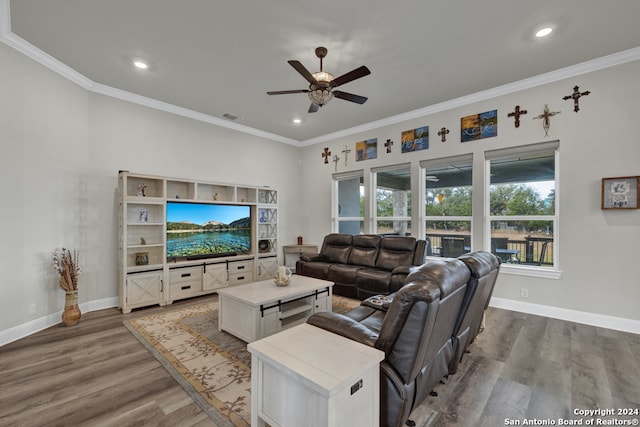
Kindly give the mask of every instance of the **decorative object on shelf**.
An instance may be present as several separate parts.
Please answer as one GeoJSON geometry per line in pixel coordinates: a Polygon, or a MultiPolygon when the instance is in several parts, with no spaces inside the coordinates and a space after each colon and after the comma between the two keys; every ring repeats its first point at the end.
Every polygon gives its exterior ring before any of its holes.
{"type": "Polygon", "coordinates": [[[442,127],[438,133],[439,136],[441,136],[441,142],[446,142],[446,135],[450,133],[449,129],[442,127]]]}
{"type": "Polygon", "coordinates": [[[337,171],[337,165],[340,159],[340,157],[334,154],[332,162],[334,163],[334,169],[336,173],[337,171]]]}
{"type": "Polygon", "coordinates": [[[278,275],[274,280],[277,286],[281,286],[280,287],[289,285],[292,274],[292,272],[288,267],[284,266],[280,266],[278,269],[278,275]]]}
{"type": "Polygon", "coordinates": [[[66,326],[72,326],[78,323],[81,317],[81,312],[78,306],[78,276],[81,271],[79,264],[79,251],[63,248],[59,251],[54,251],[52,259],[54,268],[59,276],[59,285],[61,289],[65,291],[65,307],[62,316],[62,323],[66,326]]]}
{"type": "Polygon", "coordinates": [[[213,194],[212,197],[213,200],[216,201],[218,200],[218,194],[217,192],[213,194]]]}
{"type": "Polygon", "coordinates": [[[429,129],[428,125],[423,127],[417,128],[411,130],[401,131],[401,152],[403,153],[424,150],[429,148],[429,129]]]}
{"type": "Polygon", "coordinates": [[[143,210],[139,210],[138,215],[138,222],[144,222],[144,223],[148,222],[148,211],[145,209],[141,209],[143,210]]]}
{"type": "Polygon", "coordinates": [[[258,245],[259,252],[264,253],[265,253],[269,252],[271,245],[269,240],[259,240],[258,245]]]}
{"type": "Polygon", "coordinates": [[[140,245],[146,245],[147,243],[145,239],[143,238],[145,237],[141,237],[140,240],[140,245]]]}
{"type": "Polygon", "coordinates": [[[344,153],[345,167],[347,167],[347,155],[352,151],[347,147],[349,146],[345,145],[345,149],[340,152],[344,153]]]}
{"type": "Polygon", "coordinates": [[[303,238],[302,236],[298,236],[297,239],[297,245],[303,245],[303,238]]]}
{"type": "Polygon", "coordinates": [[[630,176],[626,177],[602,178],[602,188],[601,209],[639,209],[638,198],[638,189],[640,186],[640,176],[630,176]]]}
{"type": "Polygon", "coordinates": [[[546,103],[542,114],[533,118],[534,119],[542,119],[543,121],[543,128],[545,132],[545,137],[549,137],[548,133],[550,126],[550,117],[551,117],[562,112],[561,111],[551,112],[547,104],[546,103]]]}
{"type": "Polygon", "coordinates": [[[373,159],[377,158],[377,138],[373,138],[367,140],[361,141],[356,143],[356,161],[361,161],[366,160],[373,159]]]}
{"type": "Polygon", "coordinates": [[[324,158],[324,164],[328,164],[329,162],[329,160],[328,160],[331,155],[331,152],[328,147],[325,147],[322,153],[322,157],[324,158]]]}
{"type": "Polygon", "coordinates": [[[148,265],[149,263],[149,252],[139,252],[135,254],[135,264],[139,266],[148,265]]]}
{"type": "Polygon", "coordinates": [[[508,117],[514,117],[515,123],[514,121],[515,128],[519,128],[520,124],[520,116],[523,115],[527,114],[529,112],[526,110],[521,110],[519,105],[516,105],[514,111],[510,113],[508,113],[508,117]]]}
{"type": "Polygon", "coordinates": [[[461,118],[461,142],[465,142],[497,136],[498,117],[497,110],[493,110],[464,117],[461,118]]]}
{"type": "Polygon", "coordinates": [[[145,190],[147,187],[147,185],[145,183],[141,182],[137,184],[137,196],[144,197],[146,196],[145,191],[145,190]]]}
{"type": "Polygon", "coordinates": [[[384,145],[386,149],[386,153],[391,153],[393,144],[394,144],[394,141],[390,140],[392,139],[387,139],[385,144],[384,145]]]}
{"type": "Polygon", "coordinates": [[[592,92],[588,91],[585,91],[581,93],[579,90],[579,86],[575,85],[573,89],[574,90],[572,94],[570,95],[565,96],[561,99],[566,100],[573,99],[574,103],[574,112],[577,112],[576,113],[580,110],[579,105],[579,101],[580,97],[589,95],[592,92]]]}

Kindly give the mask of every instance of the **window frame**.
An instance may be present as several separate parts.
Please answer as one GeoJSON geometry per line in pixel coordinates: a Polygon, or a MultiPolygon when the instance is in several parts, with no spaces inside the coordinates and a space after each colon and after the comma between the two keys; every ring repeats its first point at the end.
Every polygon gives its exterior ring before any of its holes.
{"type": "MultiPolygon", "coordinates": [[[[367,189],[364,177],[364,169],[341,173],[336,173],[332,175],[332,232],[337,233],[340,231],[340,222],[352,222],[359,221],[362,225],[362,232],[367,233],[367,224],[365,220],[367,213],[367,189]],[[350,217],[344,216],[340,216],[340,200],[339,189],[340,181],[345,181],[359,177],[364,188],[364,201],[365,205],[363,214],[365,216],[354,216],[350,217]]],[[[360,199],[358,199],[358,203],[360,203],[360,199]]]]}
{"type": "MultiPolygon", "coordinates": [[[[413,202],[413,180],[411,163],[400,163],[402,164],[397,164],[380,167],[371,168],[370,190],[371,198],[371,228],[373,233],[379,234],[378,226],[378,222],[383,221],[403,221],[407,223],[406,230],[407,235],[412,235],[413,220],[412,215],[406,216],[378,216],[377,192],[378,190],[378,174],[381,173],[402,169],[408,169],[410,182],[409,183],[409,191],[411,195],[410,199],[407,200],[408,206],[412,214],[414,212],[412,204],[413,202]]],[[[367,192],[365,186],[365,194],[367,192]]]]}
{"type": "Polygon", "coordinates": [[[491,251],[491,224],[495,221],[530,221],[535,220],[552,221],[553,227],[553,266],[543,266],[503,263],[500,270],[509,274],[546,278],[559,279],[562,273],[559,262],[559,238],[560,234],[559,223],[560,208],[559,199],[559,186],[560,157],[559,140],[487,151],[484,152],[485,177],[484,206],[484,219],[483,224],[484,232],[485,250],[491,251]],[[491,161],[514,156],[518,154],[527,154],[549,152],[553,151],[554,159],[554,215],[491,215],[490,207],[491,179],[491,161]]]}

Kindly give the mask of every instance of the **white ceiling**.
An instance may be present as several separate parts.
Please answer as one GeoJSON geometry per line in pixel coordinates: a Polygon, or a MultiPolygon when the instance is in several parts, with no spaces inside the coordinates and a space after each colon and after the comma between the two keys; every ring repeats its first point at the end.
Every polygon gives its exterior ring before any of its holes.
{"type": "Polygon", "coordinates": [[[64,70],[70,67],[93,90],[161,106],[216,123],[220,123],[296,145],[303,145],[379,122],[461,98],[631,49],[636,57],[640,43],[640,0],[480,0],[408,0],[241,1],[219,0],[14,0],[0,0],[2,40],[19,48],[40,60],[64,70]],[[318,71],[319,63],[313,51],[318,45],[329,48],[323,68],[337,76],[365,64],[372,74],[339,87],[344,91],[369,97],[363,106],[336,98],[316,113],[308,114],[309,101],[306,94],[267,96],[269,90],[306,89],[308,84],[286,61],[293,59],[301,61],[311,72],[318,71]],[[533,32],[543,26],[552,26],[556,30],[546,39],[535,39],[533,32]],[[145,72],[132,68],[131,61],[139,58],[149,62],[152,68],[145,72]],[[219,118],[226,113],[244,118],[235,123],[219,118]],[[304,120],[299,126],[292,123],[294,117],[304,120]]]}

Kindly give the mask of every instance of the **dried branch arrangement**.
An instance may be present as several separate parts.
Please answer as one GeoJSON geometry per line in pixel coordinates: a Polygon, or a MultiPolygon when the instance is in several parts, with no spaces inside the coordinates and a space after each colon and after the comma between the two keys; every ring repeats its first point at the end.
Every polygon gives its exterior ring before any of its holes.
{"type": "Polygon", "coordinates": [[[69,251],[71,250],[62,247],[61,251],[54,251],[53,256],[53,263],[54,269],[59,273],[59,283],[62,290],[67,291],[77,290],[78,276],[81,271],[78,261],[79,259],[79,251],[77,250],[69,251]]]}

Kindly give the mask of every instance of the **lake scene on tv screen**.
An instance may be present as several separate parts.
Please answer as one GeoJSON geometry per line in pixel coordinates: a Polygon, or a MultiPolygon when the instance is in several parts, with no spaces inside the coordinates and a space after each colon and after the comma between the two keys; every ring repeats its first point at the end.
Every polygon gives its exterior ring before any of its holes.
{"type": "Polygon", "coordinates": [[[202,256],[232,253],[246,253],[250,251],[251,233],[250,206],[202,204],[167,202],[167,259],[195,256],[202,256]]]}

